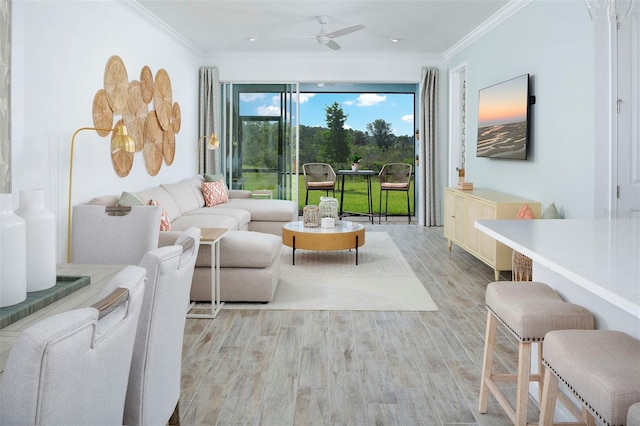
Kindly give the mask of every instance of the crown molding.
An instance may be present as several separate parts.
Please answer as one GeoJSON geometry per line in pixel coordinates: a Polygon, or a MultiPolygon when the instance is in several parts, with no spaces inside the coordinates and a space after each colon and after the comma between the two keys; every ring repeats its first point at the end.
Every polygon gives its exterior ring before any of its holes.
{"type": "MultiPolygon", "coordinates": [[[[339,57],[340,53],[336,53],[329,51],[327,53],[307,52],[276,52],[270,51],[234,52],[223,52],[209,51],[204,55],[208,58],[238,58],[249,57],[253,58],[257,57],[272,58],[275,56],[293,58],[305,58],[310,57],[312,58],[325,57],[333,59],[339,57]]],[[[349,52],[345,57],[366,58],[410,58],[435,61],[445,61],[444,55],[440,54],[414,52],[349,52]]]]}
{"type": "Polygon", "coordinates": [[[443,53],[445,59],[448,60],[465,48],[469,46],[478,40],[487,33],[495,28],[500,24],[508,19],[523,8],[529,4],[533,0],[512,0],[479,26],[472,31],[443,53]]]}
{"type": "Polygon", "coordinates": [[[117,4],[131,12],[149,23],[156,28],[163,32],[171,38],[183,45],[188,49],[197,54],[202,56],[205,52],[202,48],[194,44],[163,21],[151,13],[145,8],[139,4],[137,0],[112,0],[117,4]]]}

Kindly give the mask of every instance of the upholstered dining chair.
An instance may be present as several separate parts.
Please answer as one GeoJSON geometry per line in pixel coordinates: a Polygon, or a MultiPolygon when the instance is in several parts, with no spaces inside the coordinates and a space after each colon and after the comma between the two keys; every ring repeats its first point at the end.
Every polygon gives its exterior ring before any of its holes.
{"type": "Polygon", "coordinates": [[[336,175],[331,165],[324,163],[307,163],[303,165],[303,171],[305,182],[306,193],[305,200],[305,205],[308,204],[309,191],[318,190],[325,191],[327,196],[330,190],[335,198],[336,175]]]}
{"type": "Polygon", "coordinates": [[[411,219],[410,198],[409,194],[412,169],[412,165],[404,163],[389,163],[384,165],[379,174],[380,192],[379,215],[379,224],[381,223],[382,209],[382,194],[384,190],[386,196],[385,207],[385,216],[388,220],[388,199],[389,191],[404,191],[407,195],[407,215],[409,223],[411,223],[411,219]]]}
{"type": "Polygon", "coordinates": [[[90,307],[77,309],[54,315],[39,322],[26,329],[17,339],[12,348],[6,363],[0,388],[0,425],[25,425],[47,424],[64,425],[108,425],[122,424],[128,380],[138,320],[144,295],[145,269],[137,266],[128,266],[116,273],[103,290],[100,301],[90,307]]]}
{"type": "Polygon", "coordinates": [[[179,424],[179,405],[183,337],[186,315],[188,308],[191,283],[200,241],[200,229],[191,226],[180,234],[174,245],[158,248],[146,254],[140,264],[146,271],[147,280],[142,310],[137,331],[124,413],[123,424],[132,426],[139,425],[154,425],[179,424]]]}
{"type": "Polygon", "coordinates": [[[156,206],[136,206],[128,208],[113,209],[109,207],[94,205],[78,205],[73,207],[70,263],[101,264],[120,264],[137,265],[146,253],[158,247],[161,213],[161,208],[156,206]]]}

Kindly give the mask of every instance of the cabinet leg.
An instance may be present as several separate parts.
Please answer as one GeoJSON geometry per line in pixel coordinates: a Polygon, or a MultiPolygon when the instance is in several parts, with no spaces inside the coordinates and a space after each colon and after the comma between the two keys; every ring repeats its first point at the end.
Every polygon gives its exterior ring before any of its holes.
{"type": "Polygon", "coordinates": [[[494,273],[495,281],[499,281],[500,275],[500,271],[498,270],[494,270],[494,273]]]}
{"type": "Polygon", "coordinates": [[[452,249],[452,240],[448,240],[448,250],[451,251],[452,249]]]}

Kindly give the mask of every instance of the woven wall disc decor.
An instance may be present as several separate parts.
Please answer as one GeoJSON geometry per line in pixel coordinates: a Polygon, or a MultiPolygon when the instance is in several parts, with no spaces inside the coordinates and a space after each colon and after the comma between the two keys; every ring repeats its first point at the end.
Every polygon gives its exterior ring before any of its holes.
{"type": "Polygon", "coordinates": [[[128,87],[129,83],[126,69],[122,60],[119,56],[115,55],[110,57],[105,67],[104,82],[104,88],[106,92],[108,101],[111,108],[115,114],[123,114],[126,110],[128,99],[128,87]]]}
{"type": "MultiPolygon", "coordinates": [[[[111,129],[113,124],[114,115],[108,102],[106,92],[104,89],[99,89],[96,93],[94,97],[92,111],[94,127],[101,129],[111,129]]],[[[108,130],[98,130],[97,132],[101,137],[105,137],[111,132],[108,130]]]]}
{"type": "Polygon", "coordinates": [[[142,69],[140,75],[141,91],[144,102],[148,104],[153,100],[154,88],[154,84],[152,71],[149,67],[145,65],[142,69]]]}
{"type": "Polygon", "coordinates": [[[156,111],[150,111],[147,116],[145,121],[143,154],[146,170],[152,176],[157,175],[162,165],[163,159],[162,147],[163,141],[162,130],[156,116],[156,111]]]}
{"type": "Polygon", "coordinates": [[[162,150],[164,161],[167,166],[171,166],[174,160],[175,154],[175,134],[171,126],[169,129],[164,131],[162,139],[163,141],[162,150]]]}
{"type": "MultiPolygon", "coordinates": [[[[111,153],[112,164],[116,173],[120,177],[124,177],[128,175],[131,171],[134,159],[134,153],[120,150],[119,152],[111,153]]],[[[111,142],[115,137],[117,132],[113,131],[112,133],[111,142]]],[[[116,126],[123,124],[123,120],[119,120],[116,126]]]]}
{"type": "Polygon", "coordinates": [[[123,115],[124,124],[126,125],[129,133],[134,139],[135,143],[135,151],[138,152],[142,151],[144,143],[144,138],[143,140],[145,122],[148,112],[147,105],[142,98],[141,91],[141,86],[139,82],[134,80],[129,83],[129,91],[127,111],[123,115]]]}
{"type": "Polygon", "coordinates": [[[154,82],[154,94],[153,98],[154,106],[158,120],[162,129],[166,130],[171,126],[172,110],[172,89],[170,79],[165,69],[159,69],[156,74],[154,82]]]}
{"type": "Polygon", "coordinates": [[[179,104],[175,101],[172,108],[172,118],[171,122],[172,124],[172,128],[175,133],[179,133],[181,126],[181,110],[179,104]]]}

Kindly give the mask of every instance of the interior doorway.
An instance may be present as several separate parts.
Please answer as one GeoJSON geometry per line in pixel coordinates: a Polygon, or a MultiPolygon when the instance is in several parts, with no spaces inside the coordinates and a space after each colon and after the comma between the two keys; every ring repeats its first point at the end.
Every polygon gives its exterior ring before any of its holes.
{"type": "Polygon", "coordinates": [[[617,56],[618,60],[617,73],[617,160],[616,165],[617,173],[617,216],[640,216],[640,61],[640,2],[635,2],[631,17],[620,22],[617,34],[617,56]]]}

